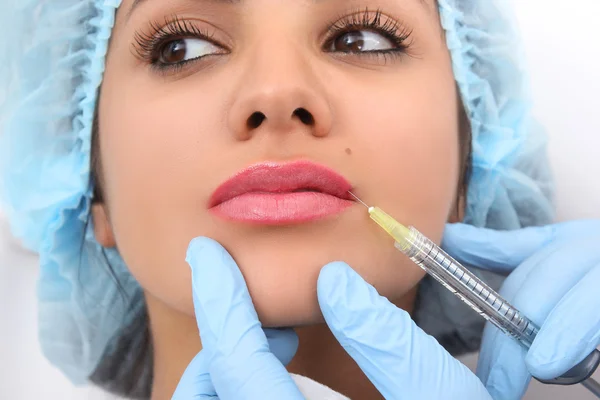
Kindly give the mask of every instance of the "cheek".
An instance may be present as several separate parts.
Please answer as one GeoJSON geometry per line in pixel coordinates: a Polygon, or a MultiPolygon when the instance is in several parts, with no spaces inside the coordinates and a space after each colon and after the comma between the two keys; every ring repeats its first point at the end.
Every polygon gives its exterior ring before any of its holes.
{"type": "MultiPolygon", "coordinates": [[[[414,226],[435,242],[440,243],[446,221],[456,198],[459,169],[458,112],[457,93],[451,76],[444,75],[432,80],[433,74],[427,74],[429,81],[417,78],[404,80],[393,87],[402,87],[403,90],[383,90],[373,93],[373,85],[365,89],[373,100],[360,101],[346,109],[348,119],[353,122],[353,165],[360,184],[356,188],[357,193],[367,204],[379,206],[403,224],[414,226]]],[[[395,251],[387,239],[378,235],[367,249],[365,240],[359,250],[378,255],[357,265],[358,272],[376,287],[380,293],[392,299],[395,293],[404,293],[418,282],[425,274],[422,270],[395,251]]],[[[360,259],[361,255],[356,253],[355,259],[360,259]]]]}
{"type": "Polygon", "coordinates": [[[364,118],[354,118],[357,146],[353,153],[356,157],[355,165],[362,167],[359,172],[365,179],[364,187],[357,188],[369,203],[375,203],[405,224],[411,224],[436,241],[440,240],[445,221],[456,198],[459,169],[458,115],[457,93],[451,76],[438,72],[437,76],[432,72],[422,72],[423,78],[417,76],[405,78],[396,85],[388,85],[402,90],[384,89],[368,96],[373,100],[363,101],[347,110],[348,115],[360,115],[364,118]]]}
{"type": "Polygon", "coordinates": [[[204,199],[201,195],[204,185],[210,185],[212,170],[205,166],[218,165],[218,156],[222,151],[222,146],[215,138],[219,136],[213,120],[197,118],[197,109],[210,116],[214,106],[200,96],[189,98],[171,96],[167,93],[158,96],[151,88],[128,90],[113,86],[109,74],[105,80],[101,102],[101,149],[111,225],[122,257],[133,274],[143,287],[161,298],[166,290],[171,303],[191,305],[189,278],[189,269],[184,261],[188,242],[192,237],[190,226],[207,226],[211,223],[203,215],[204,199]],[[201,165],[196,160],[203,160],[201,165]]]}

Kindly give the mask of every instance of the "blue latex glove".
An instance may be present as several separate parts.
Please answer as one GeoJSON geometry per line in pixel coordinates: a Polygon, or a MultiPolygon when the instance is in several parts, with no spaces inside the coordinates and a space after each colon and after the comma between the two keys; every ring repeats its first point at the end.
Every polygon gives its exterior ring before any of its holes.
{"type": "Polygon", "coordinates": [[[256,399],[304,399],[299,390],[284,367],[294,356],[298,346],[298,339],[293,330],[263,330],[259,321],[242,274],[232,258],[223,247],[211,239],[197,238],[190,243],[186,260],[192,268],[192,281],[195,312],[203,347],[202,351],[193,359],[184,373],[173,397],[174,400],[211,399],[231,400],[256,399]]]}
{"type": "Polygon", "coordinates": [[[320,306],[327,323],[337,339],[383,396],[387,399],[400,399],[491,400],[490,396],[479,379],[465,366],[453,357],[432,337],[423,332],[413,321],[408,313],[398,308],[377,293],[376,289],[366,282],[346,264],[339,262],[326,265],[321,272],[318,281],[318,297],[320,306]]]}
{"type": "Polygon", "coordinates": [[[459,224],[447,226],[443,246],[456,259],[468,264],[510,274],[500,291],[501,295],[541,328],[528,353],[517,343],[489,324],[485,330],[477,373],[495,400],[521,399],[528,385],[532,374],[541,379],[551,379],[559,376],[574,366],[600,345],[600,221],[576,221],[538,228],[530,228],[509,232],[500,232],[459,224]]]}
{"type": "MultiPolygon", "coordinates": [[[[478,378],[433,339],[417,327],[408,314],[377,294],[376,290],[345,264],[337,262],[323,267],[318,280],[318,298],[325,318],[332,332],[386,399],[455,399],[490,400],[491,398],[478,378]]],[[[204,348],[187,368],[173,398],[179,400],[218,398],[222,400],[237,399],[274,399],[297,400],[303,397],[282,364],[272,352],[277,352],[272,343],[268,343],[259,322],[242,275],[229,254],[217,243],[209,239],[200,238],[193,240],[188,250],[188,261],[192,267],[195,311],[204,348]]],[[[290,359],[297,347],[297,337],[280,337],[280,358],[290,359]]]]}

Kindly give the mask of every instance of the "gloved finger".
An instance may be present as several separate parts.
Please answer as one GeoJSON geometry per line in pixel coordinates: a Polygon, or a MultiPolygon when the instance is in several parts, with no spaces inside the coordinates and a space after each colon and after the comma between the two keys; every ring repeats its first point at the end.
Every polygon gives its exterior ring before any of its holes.
{"type": "MultiPolygon", "coordinates": [[[[172,400],[194,400],[216,399],[217,395],[208,372],[209,364],[207,357],[206,352],[201,351],[190,363],[182,376],[174,394],[172,400]]],[[[298,346],[298,338],[295,332],[291,329],[265,329],[265,333],[268,339],[271,351],[285,366],[289,363],[293,357],[298,346]],[[293,352],[289,350],[293,348],[293,352]]]]}
{"type": "Polygon", "coordinates": [[[209,363],[205,352],[200,351],[190,363],[182,376],[174,394],[171,400],[206,400],[210,399],[215,400],[217,396],[208,371],[209,363]]]}
{"type": "Polygon", "coordinates": [[[518,342],[502,333],[494,326],[488,323],[485,327],[476,373],[494,400],[517,400],[523,397],[528,387],[531,380],[531,376],[525,364],[526,349],[521,346],[518,342]]]}
{"type": "MultiPolygon", "coordinates": [[[[171,400],[197,400],[214,399],[218,398],[208,372],[209,364],[206,352],[201,351],[190,363],[182,376],[174,394],[171,400]]],[[[291,329],[265,329],[265,333],[268,339],[271,351],[284,365],[291,361],[298,346],[298,338],[295,332],[291,329]],[[289,349],[294,349],[293,353],[289,349]]]]}
{"type": "MultiPolygon", "coordinates": [[[[591,255],[597,246],[597,240],[587,240],[578,243],[577,251],[573,251],[572,245],[568,241],[554,243],[524,262],[505,282],[500,292],[501,296],[537,325],[541,326],[555,306],[597,263],[591,255]]],[[[525,364],[526,353],[516,341],[492,326],[486,326],[478,363],[477,374],[495,398],[505,399],[521,398],[531,378],[530,373],[525,364]]]]}
{"type": "Polygon", "coordinates": [[[501,296],[507,300],[526,316],[540,326],[545,320],[550,312],[569,291],[591,270],[600,262],[600,254],[597,250],[600,238],[588,238],[576,243],[565,241],[556,242],[524,262],[518,269],[506,279],[500,291],[501,296]]]}
{"type": "Polygon", "coordinates": [[[302,399],[301,393],[282,364],[269,349],[267,339],[259,321],[242,274],[234,261],[227,251],[215,241],[207,238],[196,238],[190,243],[186,259],[192,269],[193,295],[197,321],[203,346],[209,359],[209,372],[216,391],[222,400],[235,399],[254,399],[258,396],[268,398],[302,399]]]}
{"type": "MultiPolygon", "coordinates": [[[[477,365],[477,375],[484,384],[494,399],[520,399],[524,394],[531,380],[531,376],[525,364],[526,351],[520,344],[488,322],[485,327],[477,365]]],[[[528,259],[506,279],[500,291],[500,295],[519,310],[524,315],[531,319],[534,311],[539,307],[547,307],[547,314],[554,304],[539,299],[544,297],[534,293],[529,289],[529,285],[533,285],[537,290],[544,286],[545,278],[552,275],[542,273],[547,261],[556,253],[556,245],[547,247],[528,259]],[[531,296],[527,296],[529,292],[531,296]]]]}
{"type": "Polygon", "coordinates": [[[573,367],[581,361],[600,345],[600,296],[598,296],[598,284],[600,280],[600,263],[590,271],[569,291],[549,314],[529,351],[525,360],[529,369],[534,376],[543,379],[551,379],[561,375],[573,367]]]}
{"type": "Polygon", "coordinates": [[[388,399],[438,398],[451,399],[491,399],[479,380],[466,367],[453,357],[432,337],[426,334],[414,324],[408,313],[396,307],[386,299],[380,296],[375,289],[344,263],[337,262],[325,266],[320,273],[317,288],[319,303],[326,321],[334,335],[384,397],[388,399]]]}
{"type": "Polygon", "coordinates": [[[291,362],[297,351],[299,343],[298,337],[295,331],[291,328],[287,329],[263,329],[267,338],[270,350],[281,363],[286,366],[291,362]]]}
{"type": "Polygon", "coordinates": [[[598,235],[600,231],[600,220],[586,220],[584,221],[574,221],[540,227],[533,227],[511,231],[499,231],[462,224],[448,224],[445,229],[442,246],[446,252],[459,261],[469,265],[502,273],[509,273],[526,259],[552,242],[563,240],[574,240],[581,238],[598,235]]]}

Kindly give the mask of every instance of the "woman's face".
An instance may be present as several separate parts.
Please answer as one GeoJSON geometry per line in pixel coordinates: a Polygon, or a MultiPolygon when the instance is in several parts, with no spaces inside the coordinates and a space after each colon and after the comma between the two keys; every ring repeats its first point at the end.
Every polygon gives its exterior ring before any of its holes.
{"type": "Polygon", "coordinates": [[[348,188],[368,203],[379,206],[403,223],[413,225],[438,242],[456,197],[459,168],[458,102],[450,61],[434,0],[171,0],[125,0],[119,10],[108,57],[99,110],[99,130],[103,188],[111,228],[123,259],[149,295],[180,311],[193,315],[190,272],[184,258],[190,239],[203,235],[217,240],[230,252],[242,270],[261,320],[267,326],[299,325],[318,322],[321,318],[315,292],[319,270],[330,261],[344,260],[389,299],[396,300],[416,285],[424,273],[396,250],[382,231],[368,217],[367,210],[344,194],[348,188]]]}

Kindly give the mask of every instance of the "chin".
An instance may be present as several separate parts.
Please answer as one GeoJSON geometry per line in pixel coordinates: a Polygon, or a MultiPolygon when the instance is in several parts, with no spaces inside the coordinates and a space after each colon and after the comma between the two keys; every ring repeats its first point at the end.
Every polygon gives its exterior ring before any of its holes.
{"type": "Polygon", "coordinates": [[[248,276],[247,280],[248,288],[260,321],[265,328],[292,327],[318,324],[324,321],[318,302],[316,288],[318,269],[312,273],[308,274],[306,278],[300,281],[296,278],[272,279],[265,279],[265,275],[258,281],[248,276]]]}
{"type": "MultiPolygon", "coordinates": [[[[265,328],[288,327],[297,327],[325,323],[317,298],[317,281],[320,270],[325,264],[313,267],[287,271],[280,269],[273,269],[269,275],[263,268],[261,275],[254,268],[247,271],[242,267],[254,305],[260,320],[265,328]]],[[[406,304],[412,304],[412,300],[406,296],[412,292],[424,275],[423,271],[408,261],[405,265],[381,266],[377,268],[365,268],[364,264],[357,263],[355,269],[368,282],[372,283],[378,292],[392,302],[402,307],[406,304]]]]}

